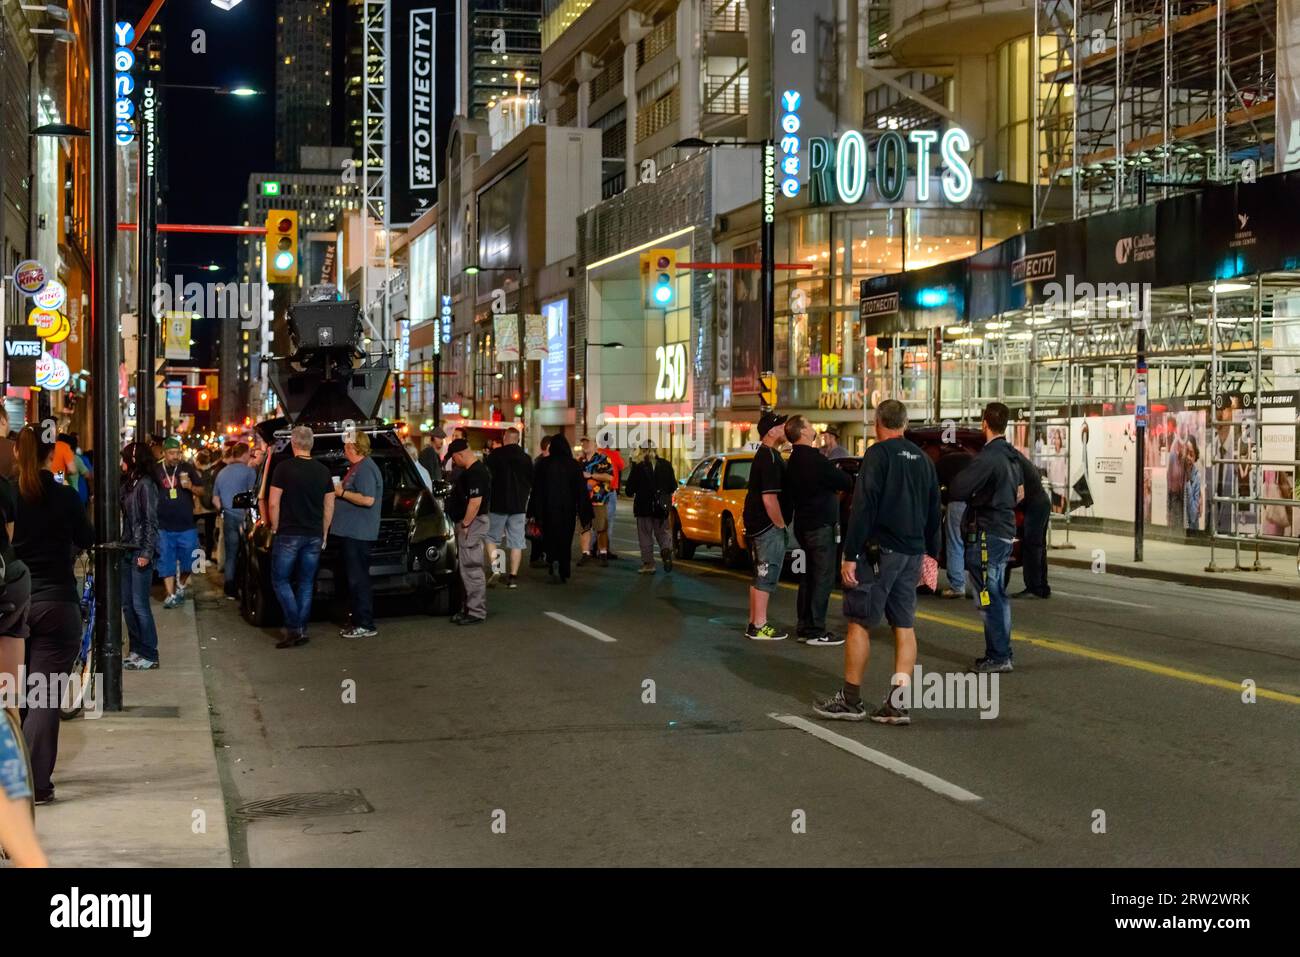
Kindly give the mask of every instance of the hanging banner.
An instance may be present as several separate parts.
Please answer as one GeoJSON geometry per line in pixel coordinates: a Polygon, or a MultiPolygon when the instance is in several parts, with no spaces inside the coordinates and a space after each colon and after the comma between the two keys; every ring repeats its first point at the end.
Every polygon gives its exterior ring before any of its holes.
{"type": "Polygon", "coordinates": [[[517,314],[499,314],[494,317],[494,335],[496,346],[496,359],[500,362],[518,361],[520,357],[519,342],[519,327],[517,314]]]}
{"type": "Polygon", "coordinates": [[[42,343],[35,329],[29,326],[8,326],[4,328],[5,336],[4,348],[5,366],[5,378],[10,386],[19,387],[31,387],[37,385],[36,365],[44,353],[42,343]]]}
{"type": "Polygon", "coordinates": [[[165,359],[186,360],[190,358],[191,318],[190,314],[186,312],[166,312],[165,317],[165,359]]]}
{"type": "Polygon", "coordinates": [[[1276,167],[1282,171],[1300,168],[1300,10],[1294,2],[1277,3],[1276,126],[1276,167]]]}
{"type": "Polygon", "coordinates": [[[447,133],[450,129],[456,91],[457,43],[456,17],[458,5],[448,0],[391,0],[389,18],[391,57],[388,62],[390,84],[388,130],[390,141],[389,157],[390,225],[408,225],[433,206],[444,163],[447,133]]]}
{"type": "Polygon", "coordinates": [[[529,360],[546,360],[548,353],[548,343],[547,324],[545,318],[539,314],[530,314],[525,316],[524,337],[524,357],[529,360]]]}
{"type": "Polygon", "coordinates": [[[809,137],[832,137],[838,132],[839,86],[839,54],[836,25],[838,4],[833,0],[804,0],[773,5],[772,128],[775,132],[777,169],[773,171],[775,191],[789,199],[799,193],[799,184],[807,179],[810,162],[809,137]]]}

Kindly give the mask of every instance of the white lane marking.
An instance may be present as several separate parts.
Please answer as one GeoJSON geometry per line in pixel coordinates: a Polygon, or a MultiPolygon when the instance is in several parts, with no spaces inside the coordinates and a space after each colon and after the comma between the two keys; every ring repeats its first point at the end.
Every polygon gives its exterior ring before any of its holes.
{"type": "Polygon", "coordinates": [[[616,639],[602,632],[583,623],[567,617],[556,612],[550,611],[544,613],[549,617],[599,640],[604,642],[615,643],[616,639]]]}
{"type": "Polygon", "coordinates": [[[1146,604],[1142,604],[1097,596],[1083,594],[1063,591],[1059,589],[1053,588],[1051,593],[1062,595],[1066,597],[1076,598],[1091,601],[1095,601],[1132,607],[1150,610],[1151,606],[1146,604]]]}
{"type": "Polygon", "coordinates": [[[984,800],[979,796],[926,771],[915,767],[874,749],[869,748],[855,740],[838,734],[819,724],[798,716],[769,713],[769,717],[788,725],[804,731],[838,748],[921,785],[941,795],[960,802],[974,802],[984,800]]]}

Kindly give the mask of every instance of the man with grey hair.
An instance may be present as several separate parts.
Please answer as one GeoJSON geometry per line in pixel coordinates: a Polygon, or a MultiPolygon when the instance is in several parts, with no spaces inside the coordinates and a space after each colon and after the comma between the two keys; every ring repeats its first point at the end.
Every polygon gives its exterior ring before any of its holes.
{"type": "Polygon", "coordinates": [[[844,584],[844,614],[849,623],[846,639],[843,689],[813,708],[821,718],[858,721],[868,716],[859,692],[870,652],[869,629],[887,619],[895,639],[894,674],[885,701],[869,715],[873,721],[890,724],[909,724],[906,693],[916,662],[915,615],[917,587],[924,555],[938,556],[940,527],[940,495],[935,467],[924,451],[904,437],[908,413],[900,401],[889,399],[877,406],[875,424],[877,442],[867,449],[861,463],[850,516],[845,531],[841,574],[844,584]]]}
{"type": "Polygon", "coordinates": [[[293,428],[290,435],[292,456],[277,463],[271,477],[268,506],[270,522],[274,536],[271,558],[271,584],[284,613],[286,633],[276,648],[287,648],[305,644],[308,640],[306,628],[310,619],[315,578],[333,517],[335,502],[335,486],[329,470],[311,456],[315,435],[309,427],[302,425],[293,428]]]}

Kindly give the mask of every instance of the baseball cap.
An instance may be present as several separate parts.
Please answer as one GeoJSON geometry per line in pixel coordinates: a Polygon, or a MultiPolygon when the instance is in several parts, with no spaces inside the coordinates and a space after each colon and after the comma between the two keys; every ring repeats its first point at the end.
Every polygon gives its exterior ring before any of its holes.
{"type": "Polygon", "coordinates": [[[164,440],[163,446],[164,450],[179,449],[182,447],[180,440],[174,437],[170,437],[164,440]]]}
{"type": "Polygon", "coordinates": [[[758,425],[758,435],[760,439],[775,427],[783,425],[788,420],[788,415],[778,413],[774,410],[770,410],[762,413],[758,425]]]}
{"type": "Polygon", "coordinates": [[[461,451],[468,450],[469,448],[469,444],[467,440],[462,438],[453,440],[448,447],[448,454],[453,455],[461,451]]]}

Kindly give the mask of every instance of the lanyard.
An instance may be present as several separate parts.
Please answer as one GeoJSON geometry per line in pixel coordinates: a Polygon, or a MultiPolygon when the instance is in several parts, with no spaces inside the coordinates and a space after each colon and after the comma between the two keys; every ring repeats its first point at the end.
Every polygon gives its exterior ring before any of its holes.
{"type": "Polygon", "coordinates": [[[164,465],[163,469],[167,482],[167,487],[170,489],[176,489],[178,485],[179,464],[171,473],[168,473],[164,465]]]}

